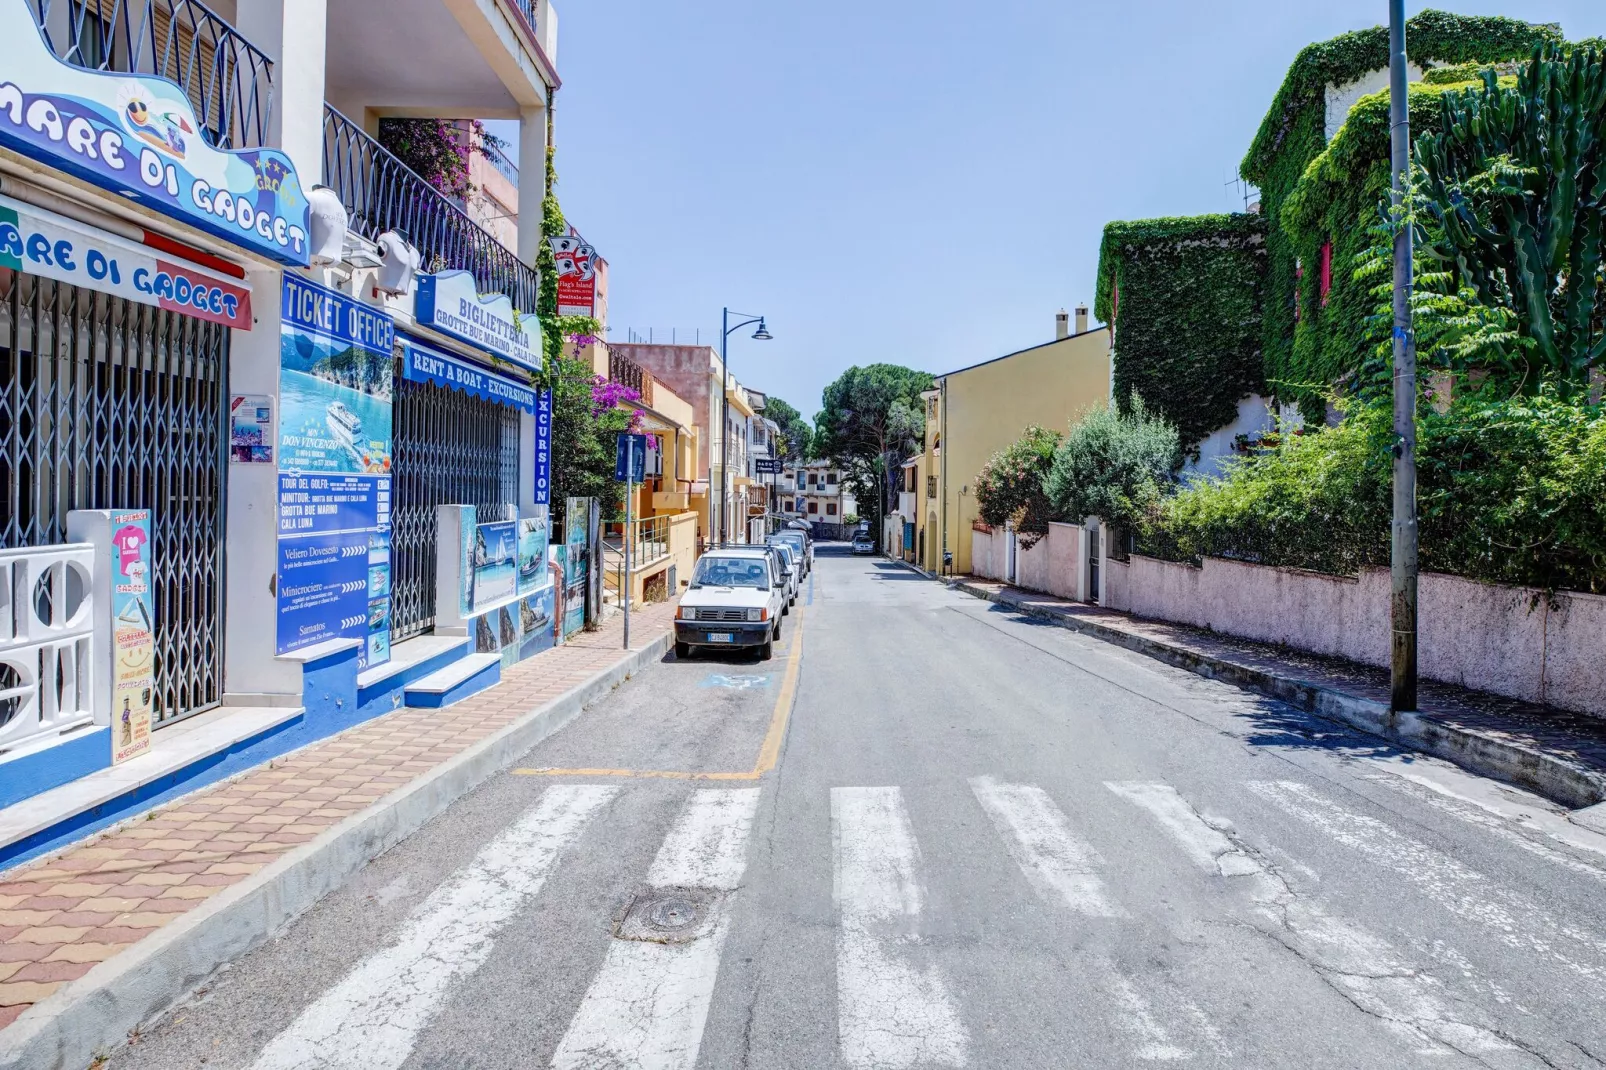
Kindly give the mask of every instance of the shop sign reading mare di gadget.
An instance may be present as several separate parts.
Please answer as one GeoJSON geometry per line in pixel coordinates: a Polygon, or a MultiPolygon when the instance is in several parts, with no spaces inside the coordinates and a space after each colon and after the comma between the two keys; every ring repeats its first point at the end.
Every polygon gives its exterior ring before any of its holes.
{"type": "Polygon", "coordinates": [[[359,669],[389,660],[390,606],[390,530],[393,322],[389,316],[344,295],[286,274],[281,315],[277,651],[286,653],[335,638],[361,639],[359,669]]]}
{"type": "Polygon", "coordinates": [[[291,161],[281,151],[265,148],[226,151],[213,148],[183,88],[168,79],[146,75],[88,70],[61,61],[49,48],[26,0],[0,0],[0,41],[4,41],[5,62],[0,71],[0,144],[279,262],[307,266],[309,205],[291,161]]]}
{"type": "Polygon", "coordinates": [[[252,328],[251,290],[246,283],[191,264],[157,255],[146,247],[8,197],[0,196],[0,266],[108,293],[134,301],[243,330],[252,328]]]}

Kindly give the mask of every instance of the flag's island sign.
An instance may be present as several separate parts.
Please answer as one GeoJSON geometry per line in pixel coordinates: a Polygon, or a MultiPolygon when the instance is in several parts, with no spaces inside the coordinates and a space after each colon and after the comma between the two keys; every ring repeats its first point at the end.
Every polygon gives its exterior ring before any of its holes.
{"type": "Polygon", "coordinates": [[[209,135],[180,85],[161,77],[87,70],[62,62],[51,52],[25,0],[0,0],[0,144],[109,190],[124,195],[232,243],[289,265],[307,266],[309,205],[289,158],[277,150],[260,148],[226,151],[211,147],[209,135]]]}

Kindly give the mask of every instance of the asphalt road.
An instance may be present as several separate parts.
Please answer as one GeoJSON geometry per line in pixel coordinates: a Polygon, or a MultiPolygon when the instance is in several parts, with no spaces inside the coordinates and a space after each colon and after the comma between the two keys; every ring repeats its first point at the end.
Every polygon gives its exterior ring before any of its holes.
{"type": "Polygon", "coordinates": [[[1600,1067],[1606,1061],[1606,843],[1547,803],[1250,695],[957,594],[893,564],[821,549],[810,597],[789,619],[775,661],[669,658],[633,680],[326,899],[267,945],[232,965],[110,1062],[114,1070],[346,1068],[1123,1067],[1600,1067]]]}

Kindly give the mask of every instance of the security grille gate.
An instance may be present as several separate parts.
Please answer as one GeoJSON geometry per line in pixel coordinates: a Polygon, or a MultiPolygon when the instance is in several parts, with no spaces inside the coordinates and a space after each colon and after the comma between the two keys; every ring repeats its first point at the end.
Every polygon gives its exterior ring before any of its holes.
{"type": "Polygon", "coordinates": [[[154,709],[158,725],[220,704],[222,691],[223,483],[229,331],[225,327],[89,290],[0,268],[0,548],[43,546],[67,541],[67,516],[70,509],[152,509],[152,580],[156,607],[154,709]]]}
{"type": "Polygon", "coordinates": [[[432,629],[435,619],[437,524],[435,510],[440,504],[470,504],[478,507],[480,520],[501,519],[504,509],[517,501],[519,411],[437,385],[403,380],[399,361],[395,373],[391,554],[392,582],[392,642],[398,642],[432,629]]]}

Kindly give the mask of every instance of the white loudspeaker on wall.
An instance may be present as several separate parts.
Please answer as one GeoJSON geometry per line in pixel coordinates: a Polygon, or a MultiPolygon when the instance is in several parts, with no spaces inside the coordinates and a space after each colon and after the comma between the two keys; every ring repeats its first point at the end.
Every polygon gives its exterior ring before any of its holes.
{"type": "Polygon", "coordinates": [[[348,214],[337,192],[331,188],[323,185],[314,185],[309,193],[311,241],[310,256],[313,264],[330,264],[342,260],[344,240],[348,222],[348,214]]]}
{"type": "Polygon", "coordinates": [[[376,289],[390,295],[404,294],[410,289],[415,274],[421,264],[421,252],[409,243],[400,231],[392,230],[381,234],[376,243],[381,259],[381,264],[376,281],[376,289]]]}

